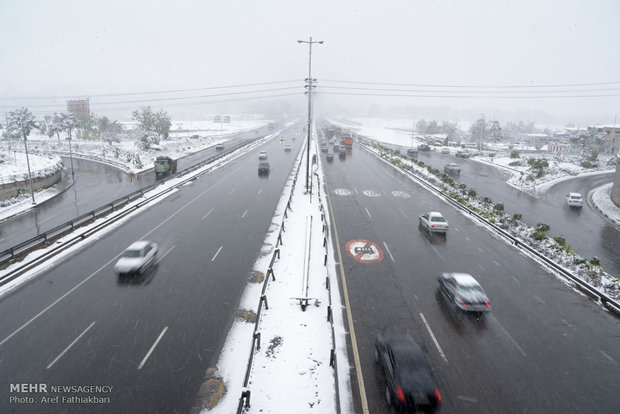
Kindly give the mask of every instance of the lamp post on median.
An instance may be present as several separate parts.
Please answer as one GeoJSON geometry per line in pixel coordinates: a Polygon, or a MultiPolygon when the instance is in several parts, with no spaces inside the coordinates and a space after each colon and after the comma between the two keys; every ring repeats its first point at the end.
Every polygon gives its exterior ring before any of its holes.
{"type": "Polygon", "coordinates": [[[307,95],[308,93],[308,118],[307,133],[308,131],[307,140],[307,154],[306,177],[306,191],[309,191],[309,180],[310,176],[309,169],[310,159],[309,161],[310,149],[311,130],[312,118],[312,90],[315,86],[316,79],[313,79],[311,75],[311,58],[312,44],[316,43],[321,45],[324,41],[313,41],[311,36],[308,41],[298,40],[297,43],[307,43],[309,46],[309,61],[308,78],[306,79],[307,85],[304,87],[308,88],[307,95]]]}

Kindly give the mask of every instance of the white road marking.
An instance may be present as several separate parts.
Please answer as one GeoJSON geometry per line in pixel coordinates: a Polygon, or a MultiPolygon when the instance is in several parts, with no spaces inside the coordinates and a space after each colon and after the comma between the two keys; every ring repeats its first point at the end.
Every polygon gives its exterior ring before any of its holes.
{"type": "Polygon", "coordinates": [[[434,334],[431,329],[424,316],[423,313],[420,313],[421,318],[427,329],[439,352],[441,356],[444,360],[447,364],[449,362],[448,361],[434,334]]]}
{"type": "Polygon", "coordinates": [[[54,215],[50,217],[49,217],[38,222],[40,224],[42,224],[48,221],[53,219],[54,217],[55,219],[55,215],[54,215]]]}
{"type": "Polygon", "coordinates": [[[546,303],[541,299],[541,298],[536,295],[533,295],[537,300],[544,304],[546,303]]]}
{"type": "Polygon", "coordinates": [[[369,212],[367,208],[365,208],[365,210],[369,218],[371,218],[371,214],[369,212]]]}
{"type": "Polygon", "coordinates": [[[520,283],[520,282],[515,276],[511,276],[513,279],[514,280],[518,283],[520,283]]]}
{"type": "Polygon", "coordinates": [[[261,193],[263,190],[263,188],[261,188],[259,189],[257,194],[261,194],[261,193]]]}
{"type": "Polygon", "coordinates": [[[214,210],[215,209],[212,209],[208,211],[202,218],[202,220],[206,219],[214,210]]]}
{"type": "Polygon", "coordinates": [[[616,363],[616,361],[610,356],[608,354],[601,350],[598,351],[601,353],[601,354],[612,362],[616,363]]]}
{"type": "Polygon", "coordinates": [[[465,396],[457,395],[456,398],[458,398],[458,399],[474,403],[477,403],[478,401],[479,400],[475,397],[465,396]]]}
{"type": "Polygon", "coordinates": [[[479,262],[478,265],[482,270],[486,272],[486,270],[479,262]]]}
{"type": "Polygon", "coordinates": [[[159,336],[151,347],[150,349],[140,364],[137,369],[141,370],[159,342],[167,331],[168,327],[165,327],[162,331],[159,336]]]}
{"type": "Polygon", "coordinates": [[[465,239],[469,242],[472,241],[466,236],[465,235],[465,239]]]}
{"type": "Polygon", "coordinates": [[[173,246],[168,249],[165,253],[161,255],[157,261],[158,263],[165,257],[173,250],[174,250],[175,246],[174,244],[173,246]]]}
{"type": "Polygon", "coordinates": [[[392,261],[395,262],[395,260],[386,242],[384,240],[383,243],[392,261]]]}
{"type": "Polygon", "coordinates": [[[478,250],[482,253],[484,253],[484,250],[482,248],[478,247],[478,250]]]}
{"type": "Polygon", "coordinates": [[[244,218],[248,212],[247,208],[242,215],[241,218],[244,218]]]}
{"type": "Polygon", "coordinates": [[[564,323],[569,327],[573,329],[574,329],[574,326],[564,319],[561,319],[563,323],[564,323]]]}
{"type": "Polygon", "coordinates": [[[435,247],[436,246],[431,245],[432,248],[436,253],[442,260],[446,260],[443,257],[435,247]]]}
{"type": "Polygon", "coordinates": [[[216,258],[222,249],[223,246],[220,246],[215,254],[211,260],[213,262],[216,258]]]}
{"type": "Polygon", "coordinates": [[[236,187],[233,187],[229,193],[230,196],[236,189],[236,187]]]}
{"type": "Polygon", "coordinates": [[[94,321],[76,338],[58,355],[46,368],[46,369],[50,369],[70,348],[91,328],[96,322],[94,321]]]}
{"type": "Polygon", "coordinates": [[[497,261],[493,260],[493,262],[497,267],[501,267],[501,266],[497,261]]]}
{"type": "Polygon", "coordinates": [[[408,218],[408,216],[399,208],[397,208],[400,213],[406,218],[408,218]]]}
{"type": "Polygon", "coordinates": [[[522,354],[523,356],[527,356],[525,352],[508,332],[498,321],[497,323],[498,325],[505,334],[509,339],[517,348],[522,354]]]}

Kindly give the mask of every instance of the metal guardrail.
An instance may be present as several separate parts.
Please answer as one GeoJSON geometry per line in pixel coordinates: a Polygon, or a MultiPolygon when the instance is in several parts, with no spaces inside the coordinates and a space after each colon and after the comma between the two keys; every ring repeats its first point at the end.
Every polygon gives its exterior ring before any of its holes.
{"type": "MultiPolygon", "coordinates": [[[[500,235],[508,240],[516,247],[523,249],[529,254],[536,257],[542,261],[549,267],[574,283],[577,288],[591,297],[598,300],[605,308],[620,316],[620,303],[614,299],[587,283],[530,246],[512,235],[500,227],[492,223],[485,218],[454,199],[441,189],[436,187],[417,176],[413,172],[405,170],[389,162],[392,167],[413,178],[419,183],[431,191],[440,195],[456,207],[466,212],[477,219],[483,222],[500,235]]],[[[368,151],[374,154],[374,152],[369,150],[364,144],[360,145],[368,151]]],[[[377,155],[381,160],[383,158],[377,155]]]]}
{"type": "MultiPolygon", "coordinates": [[[[245,140],[239,144],[223,152],[192,166],[186,168],[153,184],[142,188],[75,218],[1,252],[0,253],[0,266],[5,266],[34,250],[48,245],[58,238],[68,234],[78,228],[92,222],[113,212],[142,197],[148,192],[170,179],[177,178],[203,167],[250,144],[257,140],[245,140]]],[[[28,262],[0,278],[0,287],[33,267],[28,262]]],[[[66,243],[51,250],[55,254],[46,254],[36,259],[36,263],[42,263],[41,257],[47,259],[59,253],[74,243],[75,237],[66,243]]],[[[210,169],[180,182],[176,187],[181,186],[210,171],[210,169]]],[[[166,189],[138,204],[140,206],[164,194],[171,189],[166,189]]],[[[116,218],[97,227],[97,231],[118,219],[116,218]]],[[[82,235],[78,238],[82,240],[88,236],[82,235]]]]}

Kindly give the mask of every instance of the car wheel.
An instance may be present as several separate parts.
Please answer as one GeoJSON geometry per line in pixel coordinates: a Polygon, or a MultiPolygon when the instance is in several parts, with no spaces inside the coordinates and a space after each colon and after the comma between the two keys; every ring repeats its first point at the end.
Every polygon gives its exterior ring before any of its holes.
{"type": "Polygon", "coordinates": [[[374,354],[375,362],[378,363],[379,361],[379,353],[377,349],[376,348],[375,346],[374,354]]]}
{"type": "Polygon", "coordinates": [[[388,386],[386,386],[385,389],[385,393],[386,401],[389,407],[390,406],[392,405],[392,400],[391,393],[388,386]]]}

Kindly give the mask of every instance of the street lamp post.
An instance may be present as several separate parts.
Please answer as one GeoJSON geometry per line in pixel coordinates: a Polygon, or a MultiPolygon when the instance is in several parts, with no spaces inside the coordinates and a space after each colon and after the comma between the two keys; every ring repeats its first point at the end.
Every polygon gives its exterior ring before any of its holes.
{"type": "Polygon", "coordinates": [[[311,36],[308,41],[298,40],[298,43],[307,43],[309,46],[309,61],[308,78],[306,79],[308,91],[308,123],[307,128],[308,132],[307,139],[307,154],[306,177],[306,191],[309,191],[309,176],[310,178],[309,169],[309,163],[311,131],[312,117],[312,110],[311,112],[312,104],[312,88],[316,86],[312,85],[315,81],[311,75],[311,57],[312,45],[313,43],[322,44],[324,41],[313,41],[311,36]]]}
{"type": "Polygon", "coordinates": [[[33,187],[31,172],[31,168],[30,168],[28,151],[27,144],[27,139],[25,133],[23,136],[24,140],[25,150],[29,179],[29,183],[32,200],[32,204],[36,204],[33,187]]]}

